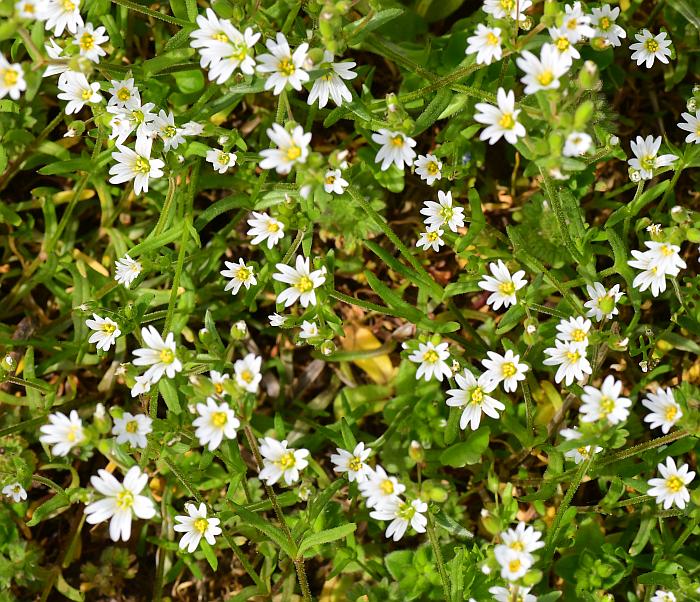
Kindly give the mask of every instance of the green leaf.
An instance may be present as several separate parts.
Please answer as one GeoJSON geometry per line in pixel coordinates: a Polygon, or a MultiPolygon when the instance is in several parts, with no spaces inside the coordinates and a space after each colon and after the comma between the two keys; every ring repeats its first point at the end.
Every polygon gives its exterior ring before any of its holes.
{"type": "Polygon", "coordinates": [[[253,527],[260,531],[268,537],[283,551],[293,560],[298,556],[295,544],[287,537],[281,529],[266,521],[267,520],[239,505],[234,502],[230,502],[231,505],[245,524],[253,527]]]}
{"type": "Polygon", "coordinates": [[[488,446],[490,431],[489,427],[482,427],[470,434],[467,440],[453,445],[443,451],[440,456],[441,463],[456,468],[460,468],[466,465],[477,464],[480,460],[482,454],[488,446]]]}
{"type": "Polygon", "coordinates": [[[436,122],[442,113],[449,105],[452,97],[452,91],[447,87],[440,89],[421,115],[416,119],[413,136],[417,136],[436,122]]]}
{"type": "Polygon", "coordinates": [[[215,552],[208,542],[203,538],[200,541],[200,547],[206,559],[213,571],[216,571],[218,567],[218,560],[216,556],[215,552]]]}
{"type": "Polygon", "coordinates": [[[468,530],[448,515],[441,510],[434,518],[437,525],[444,529],[457,538],[470,539],[474,537],[473,533],[468,530]]]}
{"type": "Polygon", "coordinates": [[[356,440],[348,423],[346,418],[342,416],[340,425],[344,443],[348,451],[352,452],[357,444],[356,440]]]}
{"type": "Polygon", "coordinates": [[[312,534],[304,538],[300,544],[298,552],[300,556],[307,550],[315,546],[320,545],[341,539],[354,532],[357,526],[355,523],[350,523],[343,525],[312,534]]]}
{"type": "Polygon", "coordinates": [[[66,510],[70,505],[70,500],[68,496],[62,493],[58,493],[35,509],[30,520],[26,523],[28,527],[33,527],[45,520],[54,516],[66,510]]]}
{"type": "Polygon", "coordinates": [[[398,17],[404,13],[404,8],[390,8],[380,11],[368,19],[367,18],[354,21],[345,27],[343,31],[348,44],[356,44],[362,41],[369,33],[388,22],[398,17]]]}
{"type": "Polygon", "coordinates": [[[56,590],[64,596],[69,599],[75,602],[81,602],[85,599],[83,593],[78,590],[67,583],[63,576],[60,572],[56,581],[56,590]]]}
{"type": "Polygon", "coordinates": [[[162,377],[158,384],[158,389],[164,400],[168,409],[175,414],[180,414],[182,410],[181,407],[177,389],[171,379],[162,377]]]}

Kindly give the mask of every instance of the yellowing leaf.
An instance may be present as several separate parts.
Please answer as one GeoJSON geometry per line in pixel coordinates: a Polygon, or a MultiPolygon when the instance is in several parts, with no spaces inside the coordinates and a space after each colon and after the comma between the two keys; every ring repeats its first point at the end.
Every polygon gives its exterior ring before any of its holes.
{"type": "MultiPolygon", "coordinates": [[[[372,381],[378,384],[385,384],[391,381],[396,370],[392,363],[388,354],[381,354],[363,358],[353,359],[352,362],[365,372],[372,381]]],[[[370,351],[381,347],[381,343],[368,328],[362,326],[356,327],[351,326],[346,329],[346,336],[340,339],[344,351],[353,352],[370,351]]]]}

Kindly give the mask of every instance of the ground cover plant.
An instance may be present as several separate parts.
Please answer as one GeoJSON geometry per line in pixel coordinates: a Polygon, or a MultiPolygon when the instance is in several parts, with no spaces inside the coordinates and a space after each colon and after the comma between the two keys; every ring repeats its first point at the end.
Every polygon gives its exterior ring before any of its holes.
{"type": "Polygon", "coordinates": [[[597,2],[418,0],[169,0],[1,0],[0,34],[0,600],[285,600],[550,602],[556,600],[663,602],[700,599],[700,491],[697,478],[700,384],[700,213],[699,10],[691,0],[597,2]]]}

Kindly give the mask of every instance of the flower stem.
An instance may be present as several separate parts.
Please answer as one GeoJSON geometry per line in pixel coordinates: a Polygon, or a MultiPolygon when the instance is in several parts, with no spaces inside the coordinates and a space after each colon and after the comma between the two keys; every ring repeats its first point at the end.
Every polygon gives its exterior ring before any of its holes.
{"type": "Polygon", "coordinates": [[[435,532],[433,518],[429,511],[428,514],[427,533],[435,555],[436,563],[442,583],[444,596],[446,602],[450,602],[450,584],[440,546],[435,532]]]}

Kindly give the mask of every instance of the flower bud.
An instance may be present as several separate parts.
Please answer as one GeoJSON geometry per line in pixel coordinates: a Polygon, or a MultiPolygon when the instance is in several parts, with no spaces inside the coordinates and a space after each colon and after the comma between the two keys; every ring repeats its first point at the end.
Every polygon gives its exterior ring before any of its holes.
{"type": "Polygon", "coordinates": [[[417,463],[423,461],[424,457],[424,451],[421,445],[417,440],[412,440],[408,452],[410,458],[417,463]]]}
{"type": "Polygon", "coordinates": [[[245,338],[247,331],[247,327],[244,321],[238,321],[231,326],[230,331],[230,335],[233,340],[239,341],[245,338]]]}
{"type": "Polygon", "coordinates": [[[337,348],[335,344],[332,340],[325,340],[320,346],[320,351],[324,356],[328,356],[335,352],[336,348],[337,348]]]}

